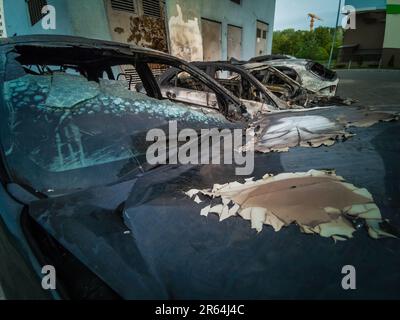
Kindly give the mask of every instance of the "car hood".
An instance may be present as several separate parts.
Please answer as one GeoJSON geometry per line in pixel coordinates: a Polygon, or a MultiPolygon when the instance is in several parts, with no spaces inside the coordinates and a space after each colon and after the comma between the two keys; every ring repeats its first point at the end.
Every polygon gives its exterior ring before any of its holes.
{"type": "MultiPolygon", "coordinates": [[[[217,215],[201,216],[200,211],[204,204],[195,203],[183,193],[193,188],[209,188],[215,183],[223,183],[245,179],[235,175],[234,167],[229,165],[204,165],[200,166],[163,166],[133,179],[108,186],[98,187],[59,197],[40,200],[32,203],[29,210],[32,217],[38,222],[66,248],[124,298],[137,299],[216,299],[335,298],[349,297],[349,293],[341,288],[341,267],[349,264],[357,266],[357,279],[363,283],[363,290],[357,290],[351,293],[352,298],[365,298],[398,297],[398,287],[400,280],[397,275],[399,242],[394,239],[376,241],[361,232],[350,241],[335,244],[332,240],[300,233],[297,227],[292,225],[276,233],[269,227],[258,233],[249,227],[249,222],[235,216],[219,223],[217,215]]],[[[397,166],[400,152],[384,147],[398,135],[399,125],[378,124],[368,130],[354,129],[358,139],[351,139],[344,143],[334,145],[321,152],[311,148],[296,148],[285,154],[275,153],[256,155],[254,176],[260,179],[265,173],[298,172],[314,169],[333,168],[347,180],[371,191],[384,217],[397,221],[396,208],[385,200],[390,198],[396,201],[396,176],[400,175],[397,166]],[[364,175],[370,170],[374,170],[374,175],[364,175]]]]}

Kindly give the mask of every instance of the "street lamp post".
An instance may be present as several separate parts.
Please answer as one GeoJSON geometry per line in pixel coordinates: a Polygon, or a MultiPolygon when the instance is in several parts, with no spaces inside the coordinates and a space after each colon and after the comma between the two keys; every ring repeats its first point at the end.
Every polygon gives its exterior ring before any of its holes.
{"type": "Polygon", "coordinates": [[[341,9],[341,0],[339,0],[339,5],[337,15],[336,23],[333,37],[331,49],[328,64],[328,68],[332,67],[331,66],[333,56],[333,52],[336,40],[337,31],[337,27],[339,22],[339,18],[341,9]]]}

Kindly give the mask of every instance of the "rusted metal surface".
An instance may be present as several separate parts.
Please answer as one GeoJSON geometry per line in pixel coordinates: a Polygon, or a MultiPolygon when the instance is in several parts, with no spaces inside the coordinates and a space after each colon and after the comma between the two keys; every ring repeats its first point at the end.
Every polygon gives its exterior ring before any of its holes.
{"type": "Polygon", "coordinates": [[[133,17],[133,15],[130,19],[130,25],[129,36],[127,40],[128,43],[132,42],[138,45],[165,52],[167,52],[168,48],[166,38],[166,34],[165,25],[163,19],[146,16],[139,16],[133,17]]]}
{"type": "MultiPolygon", "coordinates": [[[[107,11],[109,23],[113,40],[124,43],[132,44],[165,52],[168,52],[167,35],[165,22],[164,3],[160,1],[159,7],[153,8],[156,11],[160,10],[159,15],[153,16],[147,15],[143,12],[136,9],[136,13],[119,10],[114,10],[108,1],[107,11]]],[[[141,0],[138,4],[142,4],[141,0]]]]}

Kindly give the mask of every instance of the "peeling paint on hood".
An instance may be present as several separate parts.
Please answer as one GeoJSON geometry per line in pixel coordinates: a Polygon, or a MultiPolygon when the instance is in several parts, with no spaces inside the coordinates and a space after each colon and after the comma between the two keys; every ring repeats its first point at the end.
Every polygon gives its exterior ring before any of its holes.
{"type": "Polygon", "coordinates": [[[212,189],[198,190],[194,189],[187,191],[186,195],[194,199],[195,203],[203,203],[208,204],[201,210],[200,215],[207,216],[210,212],[219,215],[221,221],[230,217],[238,215],[244,219],[251,221],[251,227],[261,233],[264,225],[272,226],[275,231],[279,231],[284,227],[296,222],[302,232],[312,234],[318,234],[323,237],[330,237],[335,240],[345,240],[352,237],[356,229],[358,220],[362,220],[367,226],[369,235],[373,238],[388,237],[395,237],[381,228],[379,224],[383,222],[380,211],[367,189],[354,186],[332,172],[312,170],[307,172],[293,173],[283,173],[275,176],[267,174],[261,179],[254,181],[249,179],[242,183],[235,181],[223,185],[215,184],[212,189]],[[216,204],[216,199],[221,202],[216,204]],[[203,201],[199,196],[203,196],[203,201]]]}

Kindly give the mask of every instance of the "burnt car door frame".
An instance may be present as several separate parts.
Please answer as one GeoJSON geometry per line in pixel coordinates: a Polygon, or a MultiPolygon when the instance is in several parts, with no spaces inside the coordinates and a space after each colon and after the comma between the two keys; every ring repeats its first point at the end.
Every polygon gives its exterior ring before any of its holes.
{"type": "MultiPolygon", "coordinates": [[[[240,74],[243,77],[251,84],[255,86],[268,100],[267,104],[272,104],[273,107],[277,109],[283,108],[284,109],[286,108],[286,104],[277,97],[271,92],[259,81],[251,74],[243,68],[229,63],[221,62],[191,62],[190,64],[196,68],[204,72],[211,78],[221,86],[224,87],[214,78],[213,74],[215,74],[215,68],[218,67],[240,74]],[[210,68],[212,64],[216,64],[214,68],[210,68]]],[[[158,82],[161,87],[169,86],[168,82],[176,75],[181,72],[179,69],[174,69],[170,68],[159,77],[158,82]]],[[[230,92],[231,96],[234,94],[230,92]]],[[[228,89],[224,88],[224,89],[229,91],[228,89]]],[[[235,98],[239,99],[238,97],[235,98]]]]}
{"type": "Polygon", "coordinates": [[[257,88],[269,101],[265,103],[273,104],[271,105],[278,109],[282,106],[281,104],[282,102],[271,92],[259,81],[255,77],[240,66],[224,62],[192,62],[195,66],[204,71],[202,66],[206,66],[206,73],[215,80],[215,75],[216,71],[222,70],[226,70],[230,72],[233,72],[238,74],[246,81],[257,88]]]}

